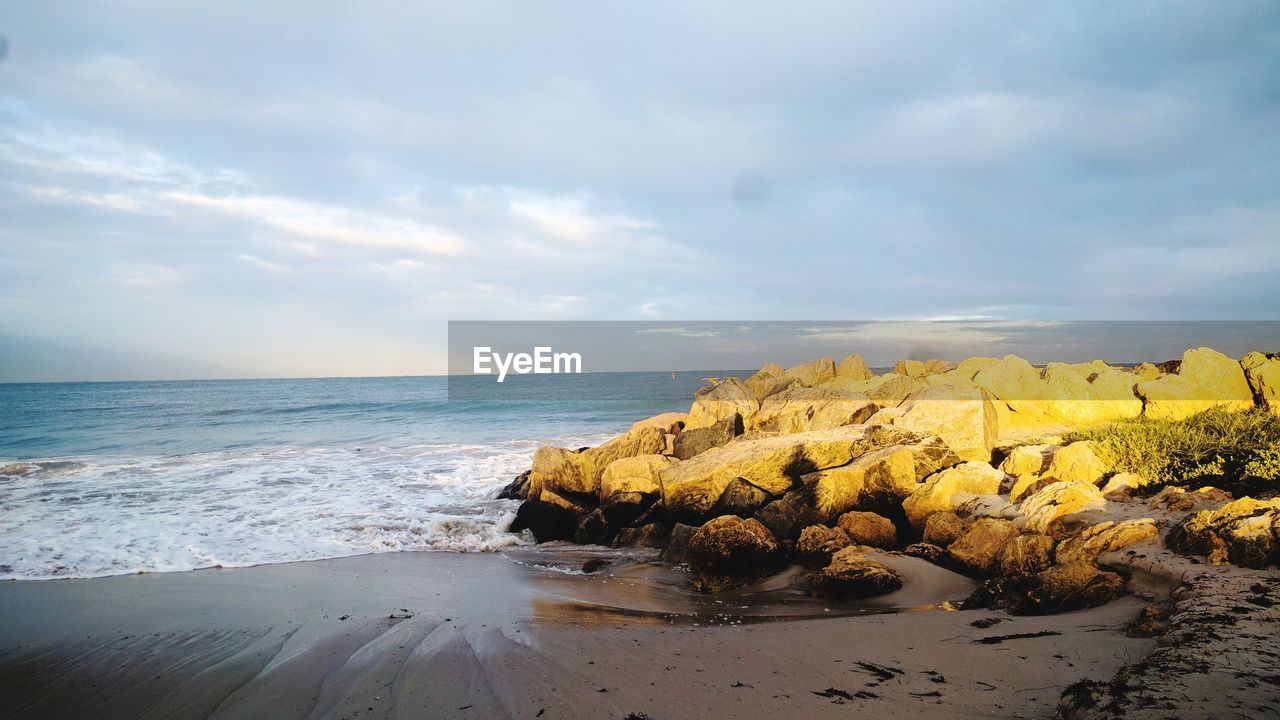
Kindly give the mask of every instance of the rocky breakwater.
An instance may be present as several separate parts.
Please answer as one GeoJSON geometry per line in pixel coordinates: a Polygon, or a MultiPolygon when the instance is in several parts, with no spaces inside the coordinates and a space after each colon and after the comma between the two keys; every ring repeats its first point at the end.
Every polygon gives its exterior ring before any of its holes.
{"type": "MultiPolygon", "coordinates": [[[[1173,362],[1119,368],[1100,362],[1035,366],[1020,358],[970,358],[957,363],[904,361],[883,375],[874,375],[860,357],[827,358],[785,369],[771,363],[747,379],[728,378],[697,391],[688,413],[670,413],[639,421],[623,435],[592,449],[539,448],[530,469],[504,492],[522,500],[512,531],[529,531],[536,540],[661,548],[667,561],[689,564],[697,590],[722,591],[800,563],[809,593],[850,598],[892,592],[903,580],[871,554],[897,553],[923,559],[983,581],[964,606],[1002,608],[1014,613],[1048,613],[1102,604],[1125,591],[1125,577],[1098,558],[1158,540],[1172,521],[1135,513],[1134,497],[1160,492],[1161,486],[1118,465],[1114,448],[1069,434],[1122,422],[1174,422],[1207,410],[1274,412],[1276,357],[1253,352],[1240,362],[1206,348],[1195,348],[1173,362]]],[[[1219,508],[1229,496],[1177,526],[1169,541],[1179,550],[1256,567],[1277,562],[1276,500],[1249,500],[1219,508]]],[[[1164,502],[1186,504],[1186,498],[1169,495],[1164,502]]]]}

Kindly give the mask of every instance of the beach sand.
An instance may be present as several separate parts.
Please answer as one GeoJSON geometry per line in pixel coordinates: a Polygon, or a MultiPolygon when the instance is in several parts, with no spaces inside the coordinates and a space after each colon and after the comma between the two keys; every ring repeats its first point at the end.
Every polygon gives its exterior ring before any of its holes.
{"type": "Polygon", "coordinates": [[[1131,596],[1097,609],[1045,617],[1011,617],[999,612],[947,610],[973,587],[973,582],[908,557],[889,559],[909,579],[905,590],[867,603],[843,605],[803,597],[784,575],[738,593],[712,597],[689,592],[680,573],[640,553],[564,548],[515,551],[509,554],[392,553],[292,564],[91,579],[0,583],[0,706],[10,718],[482,718],[1049,717],[1055,713],[1062,688],[1082,678],[1104,679],[1153,650],[1153,640],[1127,638],[1122,626],[1137,615],[1145,600],[1131,596]],[[594,556],[615,557],[615,563],[590,576],[565,571],[594,556]],[[985,629],[972,623],[997,619],[985,629]]]}

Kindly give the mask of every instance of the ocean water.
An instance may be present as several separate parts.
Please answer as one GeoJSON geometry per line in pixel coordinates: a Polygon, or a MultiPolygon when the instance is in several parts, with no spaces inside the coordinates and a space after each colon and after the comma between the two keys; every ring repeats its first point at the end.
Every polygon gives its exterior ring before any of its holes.
{"type": "Polygon", "coordinates": [[[187,570],[213,566],[242,566],[404,550],[492,551],[530,542],[506,531],[518,504],[494,498],[500,489],[528,466],[538,445],[590,446],[627,429],[634,420],[670,410],[685,410],[706,373],[609,373],[569,376],[518,376],[497,387],[490,378],[458,378],[452,394],[444,377],[25,384],[0,385],[0,579],[41,579],[187,570]]]}

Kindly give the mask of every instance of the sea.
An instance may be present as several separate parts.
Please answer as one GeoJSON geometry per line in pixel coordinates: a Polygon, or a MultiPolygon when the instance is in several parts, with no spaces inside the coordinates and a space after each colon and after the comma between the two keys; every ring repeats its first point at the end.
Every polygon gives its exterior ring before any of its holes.
{"type": "Polygon", "coordinates": [[[0,580],[39,580],[258,565],[397,551],[496,551],[532,542],[527,536],[507,531],[519,503],[495,497],[515,476],[529,468],[534,450],[544,444],[572,447],[595,445],[627,429],[638,419],[666,411],[685,410],[710,372],[647,372],[511,377],[500,387],[490,378],[409,377],[0,384],[0,580]]]}

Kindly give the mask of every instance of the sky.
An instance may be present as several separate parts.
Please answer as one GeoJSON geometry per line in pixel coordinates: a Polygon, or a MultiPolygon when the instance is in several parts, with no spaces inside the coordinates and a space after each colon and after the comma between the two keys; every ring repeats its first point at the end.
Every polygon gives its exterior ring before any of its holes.
{"type": "Polygon", "coordinates": [[[1280,320],[1280,3],[1236,2],[584,3],[301,3],[76,3],[7,3],[0,18],[0,381],[425,374],[444,373],[449,320],[1280,320]]]}

